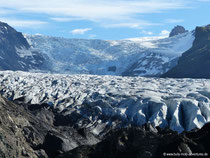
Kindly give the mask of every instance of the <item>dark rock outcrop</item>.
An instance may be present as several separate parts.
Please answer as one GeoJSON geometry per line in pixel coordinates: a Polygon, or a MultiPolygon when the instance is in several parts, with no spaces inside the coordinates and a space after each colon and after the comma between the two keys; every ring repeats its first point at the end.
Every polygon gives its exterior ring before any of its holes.
{"type": "Polygon", "coordinates": [[[108,66],[108,71],[116,72],[117,68],[116,66],[110,66],[109,68],[108,66]]]}
{"type": "Polygon", "coordinates": [[[30,105],[21,103],[21,101],[15,101],[18,105],[7,100],[0,96],[0,157],[8,158],[12,157],[17,158],[31,157],[36,158],[53,158],[78,146],[86,144],[95,144],[100,141],[97,137],[87,131],[84,131],[82,136],[78,129],[75,129],[71,127],[63,126],[58,123],[56,127],[54,124],[55,115],[57,115],[57,112],[48,106],[44,105],[30,105]]]}
{"type": "Polygon", "coordinates": [[[63,152],[67,152],[68,151],[71,149],[72,149],[71,142],[61,134],[50,131],[51,132],[48,132],[46,136],[43,144],[43,148],[49,156],[49,157],[53,157],[57,156],[63,152]]]}
{"type": "Polygon", "coordinates": [[[189,31],[185,30],[186,29],[182,26],[178,25],[177,26],[173,28],[169,35],[169,37],[172,37],[177,35],[180,34],[188,32],[189,31]]]}
{"type": "Polygon", "coordinates": [[[7,24],[2,22],[0,22],[0,69],[3,70],[20,70],[27,71],[33,69],[33,70],[40,69],[42,65],[43,66],[45,62],[45,60],[42,54],[36,50],[32,49],[22,34],[23,33],[18,32],[13,28],[7,24]]]}
{"type": "Polygon", "coordinates": [[[179,58],[178,63],[176,66],[161,76],[163,77],[182,78],[210,78],[210,68],[209,70],[210,64],[210,25],[208,25],[204,27],[197,27],[195,31],[195,39],[192,48],[187,51],[179,58]]]}
{"type": "Polygon", "coordinates": [[[188,132],[180,134],[177,133],[168,129],[162,129],[158,128],[158,132],[154,131],[154,127],[148,124],[140,128],[127,128],[113,131],[109,133],[106,139],[96,145],[90,146],[81,146],[66,153],[60,156],[59,158],[99,158],[97,157],[104,158],[130,158],[128,157],[137,158],[159,158],[169,156],[175,154],[180,157],[189,156],[191,155],[196,156],[206,157],[209,155],[210,147],[210,142],[208,141],[210,138],[210,124],[206,124],[202,129],[192,132],[188,132]]]}
{"type": "Polygon", "coordinates": [[[39,149],[36,147],[43,143],[43,140],[48,130],[49,126],[40,120],[35,118],[29,113],[25,111],[23,107],[20,107],[15,104],[12,103],[1,97],[0,98],[0,152],[0,157],[6,157],[4,158],[15,157],[32,157],[36,158],[41,157],[48,157],[43,149],[39,149]]]}

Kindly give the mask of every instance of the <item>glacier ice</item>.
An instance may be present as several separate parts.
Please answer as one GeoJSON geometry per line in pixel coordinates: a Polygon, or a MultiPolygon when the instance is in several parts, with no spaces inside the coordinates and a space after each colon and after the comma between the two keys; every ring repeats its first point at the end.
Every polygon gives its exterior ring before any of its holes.
{"type": "Polygon", "coordinates": [[[82,126],[85,121],[95,126],[91,126],[94,133],[100,133],[101,128],[107,125],[117,125],[117,122],[121,122],[120,126],[131,124],[139,126],[147,122],[151,123],[156,126],[164,127],[168,127],[179,132],[186,130],[188,131],[196,127],[201,128],[205,123],[210,121],[210,80],[206,79],[192,79],[188,78],[180,79],[172,79],[137,77],[105,76],[89,75],[78,75],[56,74],[33,73],[17,71],[0,71],[0,91],[3,96],[11,100],[17,100],[21,98],[26,103],[37,104],[46,103],[57,109],[67,117],[81,116],[81,120],[76,123],[82,126]]]}
{"type": "Polygon", "coordinates": [[[164,73],[174,66],[175,66],[177,57],[180,57],[182,53],[191,48],[194,40],[194,36],[192,32],[189,32],[175,36],[170,38],[150,37],[144,37],[136,39],[114,40],[101,40],[93,39],[95,40],[85,39],[69,39],[39,35],[25,35],[25,37],[33,49],[38,50],[46,57],[46,61],[50,71],[59,73],[78,74],[110,75],[126,75],[131,76],[131,71],[133,76],[156,76],[160,75],[164,73]]]}

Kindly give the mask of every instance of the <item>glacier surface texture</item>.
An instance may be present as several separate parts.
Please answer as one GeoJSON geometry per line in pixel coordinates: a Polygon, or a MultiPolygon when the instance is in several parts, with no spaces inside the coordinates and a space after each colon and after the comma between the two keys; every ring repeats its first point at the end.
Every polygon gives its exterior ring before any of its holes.
{"type": "Polygon", "coordinates": [[[130,124],[132,125],[139,126],[145,123],[151,123],[156,126],[164,127],[168,127],[181,133],[184,130],[190,130],[194,128],[201,128],[206,122],[210,121],[210,80],[204,79],[169,79],[157,78],[135,77],[106,76],[88,75],[76,75],[54,74],[32,73],[17,71],[1,71],[0,74],[1,78],[0,82],[1,86],[0,91],[3,96],[11,100],[15,100],[22,99],[25,103],[36,104],[46,103],[50,106],[52,106],[65,116],[71,118],[77,118],[76,124],[79,126],[91,126],[92,132],[99,134],[101,129],[107,125],[114,126],[126,126],[130,124]]]}

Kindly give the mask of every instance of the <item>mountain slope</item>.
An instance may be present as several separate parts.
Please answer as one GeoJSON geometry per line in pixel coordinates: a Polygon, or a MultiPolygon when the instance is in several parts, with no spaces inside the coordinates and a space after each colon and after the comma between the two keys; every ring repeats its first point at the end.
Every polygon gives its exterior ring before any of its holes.
{"type": "Polygon", "coordinates": [[[47,157],[46,153],[42,150],[40,149],[34,150],[35,147],[42,143],[45,136],[45,135],[50,128],[52,127],[43,120],[41,121],[26,111],[25,112],[24,108],[13,103],[0,96],[0,140],[1,138],[0,147],[0,156],[1,158],[12,157],[32,157],[36,158],[41,157],[47,157]]]}
{"type": "Polygon", "coordinates": [[[185,52],[180,58],[177,65],[162,76],[163,77],[185,78],[210,78],[210,68],[209,70],[210,64],[210,25],[208,25],[204,27],[197,27],[195,31],[195,40],[194,40],[192,48],[185,52]]]}
{"type": "Polygon", "coordinates": [[[56,118],[57,112],[51,108],[48,107],[43,104],[39,105],[24,104],[19,102],[21,104],[16,104],[13,102],[11,102],[1,96],[0,97],[0,140],[1,138],[0,147],[0,157],[3,158],[23,158],[27,157],[34,158],[54,158],[60,154],[68,151],[78,146],[83,145],[90,145],[95,144],[100,140],[88,131],[83,131],[82,133],[71,127],[63,126],[57,122],[57,126],[53,125],[56,118]]]}
{"type": "Polygon", "coordinates": [[[21,70],[26,71],[40,69],[40,65],[43,65],[45,60],[43,56],[37,51],[33,49],[31,49],[27,41],[23,36],[22,33],[18,32],[7,24],[5,23],[0,22],[0,69],[5,70],[21,70]]]}

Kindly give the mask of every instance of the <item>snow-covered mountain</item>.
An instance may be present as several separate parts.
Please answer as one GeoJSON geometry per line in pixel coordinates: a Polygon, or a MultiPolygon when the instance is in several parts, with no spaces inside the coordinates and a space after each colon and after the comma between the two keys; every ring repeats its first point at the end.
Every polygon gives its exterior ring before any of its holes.
{"type": "Polygon", "coordinates": [[[67,39],[63,38],[38,35],[22,35],[22,33],[18,32],[7,24],[0,22],[0,69],[5,70],[17,70],[34,72],[32,71],[40,71],[57,73],[80,74],[109,75],[138,76],[160,76],[169,70],[177,64],[177,59],[186,51],[191,48],[194,40],[194,36],[193,32],[185,32],[169,38],[165,37],[146,37],[122,40],[115,40],[67,39]]]}
{"type": "Polygon", "coordinates": [[[72,126],[89,127],[93,133],[98,134],[108,125],[113,126],[125,126],[129,124],[138,126],[148,122],[156,126],[165,127],[169,126],[172,129],[180,132],[184,130],[190,130],[196,127],[201,128],[206,122],[210,121],[210,80],[202,79],[167,79],[155,78],[133,77],[107,76],[85,75],[73,75],[49,74],[35,73],[19,72],[5,71],[0,73],[1,78],[0,83],[0,91],[3,96],[12,100],[18,100],[23,101],[26,103],[37,104],[46,103],[59,110],[62,114],[61,122],[68,124],[68,125],[72,123],[72,126]]]}
{"type": "Polygon", "coordinates": [[[31,47],[42,52],[47,57],[46,62],[47,60],[48,69],[52,72],[75,74],[84,74],[107,75],[114,75],[137,76],[158,76],[166,72],[174,66],[176,65],[177,58],[184,52],[190,48],[191,48],[194,38],[193,32],[188,32],[181,34],[168,38],[153,37],[149,37],[133,39],[121,40],[108,40],[74,39],[68,39],[55,37],[51,37],[39,35],[24,35],[31,47]]]}

